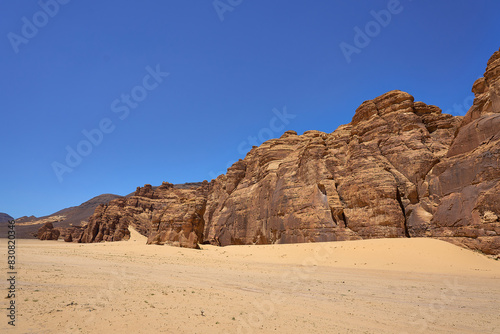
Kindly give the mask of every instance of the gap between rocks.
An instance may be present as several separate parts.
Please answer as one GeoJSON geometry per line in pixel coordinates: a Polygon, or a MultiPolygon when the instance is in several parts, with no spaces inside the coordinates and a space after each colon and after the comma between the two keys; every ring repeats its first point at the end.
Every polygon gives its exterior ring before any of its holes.
{"type": "Polygon", "coordinates": [[[404,220],[404,228],[405,236],[408,238],[410,238],[410,234],[409,233],[407,224],[406,211],[403,204],[401,199],[401,195],[397,186],[396,189],[396,198],[402,211],[403,216],[404,220]]]}

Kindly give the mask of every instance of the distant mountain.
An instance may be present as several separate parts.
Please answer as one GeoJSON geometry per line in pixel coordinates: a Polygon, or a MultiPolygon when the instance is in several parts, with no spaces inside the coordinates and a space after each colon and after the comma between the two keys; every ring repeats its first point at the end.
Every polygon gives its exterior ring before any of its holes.
{"type": "Polygon", "coordinates": [[[16,219],[16,223],[20,223],[33,221],[37,219],[40,219],[33,215],[30,216],[23,216],[16,219]]]}
{"type": "Polygon", "coordinates": [[[15,219],[9,215],[5,213],[0,213],[0,223],[8,222],[9,221],[15,219]]]}
{"type": "MultiPolygon", "coordinates": [[[[111,194],[104,194],[95,197],[85,202],[78,206],[71,207],[60,210],[50,215],[39,217],[32,216],[28,217],[26,216],[16,219],[16,234],[17,238],[34,238],[34,235],[42,225],[48,222],[52,222],[55,228],[68,228],[72,226],[81,226],[82,222],[86,222],[89,217],[93,214],[97,206],[101,204],[106,204],[114,199],[121,198],[122,196],[111,194]]],[[[1,224],[0,227],[0,237],[5,237],[6,233],[6,225],[1,224]]]]}

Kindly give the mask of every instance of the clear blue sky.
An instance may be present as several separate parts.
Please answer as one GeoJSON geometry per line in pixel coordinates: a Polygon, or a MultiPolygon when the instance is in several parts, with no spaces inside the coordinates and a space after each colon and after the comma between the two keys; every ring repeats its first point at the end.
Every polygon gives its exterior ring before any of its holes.
{"type": "Polygon", "coordinates": [[[496,1],[416,0],[386,1],[220,0],[216,11],[212,0],[198,1],[74,1],[61,0],[56,9],[53,0],[44,0],[45,12],[36,1],[1,1],[0,6],[0,95],[2,141],[0,145],[0,210],[13,216],[50,214],[62,208],[79,204],[101,193],[127,194],[147,183],[157,185],[164,181],[175,183],[208,180],[225,171],[229,163],[243,157],[252,144],[290,129],[300,133],[312,129],[330,132],[351,120],[355,110],[362,102],[394,89],[406,90],[418,100],[441,107],[444,111],[470,102],[470,90],[474,80],[482,76],[488,57],[500,47],[500,3],[496,1]],[[68,148],[88,155],[65,162],[68,148]],[[369,41],[360,37],[355,41],[356,27],[372,36],[369,41]],[[358,48],[346,58],[340,44],[358,48]],[[92,144],[83,133],[84,129],[94,135],[92,144]],[[106,130],[102,137],[92,129],[106,130]],[[379,24],[371,12],[379,12],[379,24]],[[283,118],[284,107],[291,118],[283,118]]]}

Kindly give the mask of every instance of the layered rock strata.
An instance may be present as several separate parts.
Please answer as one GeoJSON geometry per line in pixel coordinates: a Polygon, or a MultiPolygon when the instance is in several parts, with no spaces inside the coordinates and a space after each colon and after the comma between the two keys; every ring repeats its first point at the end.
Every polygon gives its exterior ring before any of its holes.
{"type": "Polygon", "coordinates": [[[167,183],[155,189],[148,185],[138,189],[132,197],[118,199],[98,207],[78,241],[91,242],[123,240],[129,237],[128,226],[132,225],[148,238],[148,243],[173,245],[196,248],[199,243],[207,242],[218,245],[316,242],[391,237],[436,237],[490,254],[500,254],[500,51],[494,54],[488,62],[485,75],[473,84],[474,103],[465,117],[443,114],[438,107],[415,101],[410,94],[395,90],[361,104],[350,123],[341,126],[331,133],[308,131],[301,135],[289,130],[279,138],[268,140],[260,146],[252,148],[245,158],[237,162],[216,179],[188,189],[178,189],[167,183]]]}

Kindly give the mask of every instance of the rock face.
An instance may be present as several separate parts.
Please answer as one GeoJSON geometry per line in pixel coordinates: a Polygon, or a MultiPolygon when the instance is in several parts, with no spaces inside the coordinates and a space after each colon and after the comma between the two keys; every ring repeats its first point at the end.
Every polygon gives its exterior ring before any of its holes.
{"type": "Polygon", "coordinates": [[[198,243],[207,242],[218,245],[314,242],[389,237],[437,237],[491,254],[500,254],[500,52],[496,52],[489,61],[483,78],[477,80],[473,87],[476,98],[465,118],[442,114],[438,107],[415,101],[410,94],[400,91],[392,91],[365,102],[357,109],[350,124],[343,125],[331,133],[308,131],[299,136],[295,131],[287,131],[280,138],[270,140],[251,150],[244,159],[237,162],[216,179],[188,189],[179,189],[168,183],[154,189],[149,185],[138,189],[133,196],[116,200],[97,208],[81,238],[81,242],[128,239],[128,226],[132,225],[148,238],[148,243],[177,245],[196,248],[198,243]]]}
{"type": "Polygon", "coordinates": [[[61,236],[63,237],[65,242],[80,242],[84,232],[85,227],[87,226],[73,226],[75,227],[65,228],[58,228],[61,232],[61,236]]]}
{"type": "Polygon", "coordinates": [[[203,231],[205,224],[204,217],[204,213],[206,209],[207,196],[209,187],[206,181],[203,185],[198,188],[186,189],[177,189],[170,185],[165,183],[159,187],[157,191],[163,191],[159,195],[162,199],[162,206],[153,212],[151,222],[151,227],[149,231],[148,244],[169,244],[177,246],[193,248],[198,248],[198,243],[203,243],[203,231]]]}
{"type": "Polygon", "coordinates": [[[406,208],[419,202],[419,188],[426,174],[445,154],[460,123],[459,119],[441,113],[440,109],[420,102],[414,103],[412,95],[399,91],[391,91],[373,100],[364,102],[358,109],[350,125],[342,126],[330,134],[309,130],[301,136],[289,131],[278,139],[270,140],[249,152],[245,159],[229,168],[227,174],[217,178],[208,201],[205,221],[210,221],[205,230],[205,237],[210,240],[217,237],[222,245],[258,243],[286,243],[409,236],[406,220],[406,208]]]}
{"type": "Polygon", "coordinates": [[[486,71],[483,78],[478,79],[474,84],[472,90],[475,95],[474,103],[464,118],[445,157],[440,161],[426,177],[426,181],[429,186],[428,196],[425,198],[426,204],[431,206],[432,217],[423,223],[429,229],[428,234],[490,254],[500,254],[500,51],[496,51],[488,62],[486,71]]]}
{"type": "Polygon", "coordinates": [[[209,184],[205,181],[197,188],[184,185],[176,187],[172,184],[164,182],[161,186],[154,188],[150,185],[140,186],[132,196],[111,201],[108,205],[100,205],[90,219],[88,224],[78,242],[94,242],[128,240],[130,236],[128,229],[129,225],[133,226],[141,233],[148,236],[148,244],[169,244],[184,247],[197,248],[199,243],[203,242],[203,229],[205,224],[203,217],[206,205],[209,184]]]}
{"type": "Polygon", "coordinates": [[[55,229],[52,223],[48,222],[49,223],[46,223],[38,230],[37,237],[40,240],[58,240],[58,239],[60,235],[60,231],[57,229],[55,229]]]}

